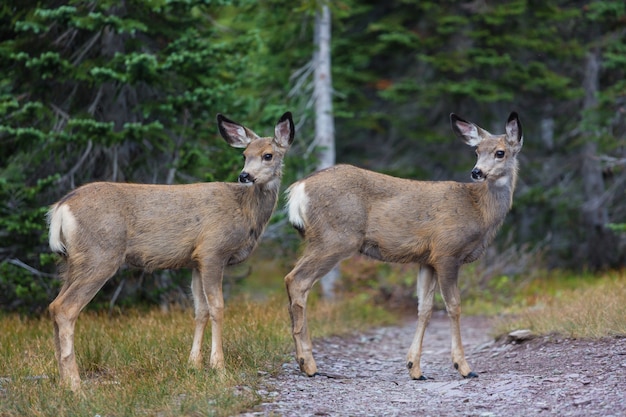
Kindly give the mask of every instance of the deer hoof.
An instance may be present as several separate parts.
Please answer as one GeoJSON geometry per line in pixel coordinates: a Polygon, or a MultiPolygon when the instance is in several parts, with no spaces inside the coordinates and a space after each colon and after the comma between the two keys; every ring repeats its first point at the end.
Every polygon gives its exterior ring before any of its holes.
{"type": "Polygon", "coordinates": [[[306,362],[304,358],[299,358],[298,361],[299,366],[301,371],[305,373],[307,376],[312,377],[319,375],[316,365],[314,361],[307,361],[306,362]]]}
{"type": "Polygon", "coordinates": [[[478,378],[478,374],[472,371],[471,370],[468,374],[463,376],[463,377],[467,379],[468,378],[478,378]]]}

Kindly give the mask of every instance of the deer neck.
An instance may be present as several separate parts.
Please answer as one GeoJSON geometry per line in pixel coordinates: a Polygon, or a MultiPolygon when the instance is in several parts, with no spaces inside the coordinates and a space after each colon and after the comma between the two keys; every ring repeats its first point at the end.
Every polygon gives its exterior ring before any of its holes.
{"type": "Polygon", "coordinates": [[[512,200],[517,181],[517,164],[513,169],[507,174],[493,181],[488,181],[478,184],[479,197],[480,205],[482,209],[483,219],[486,225],[497,229],[502,223],[505,217],[512,205],[512,200]]]}
{"type": "Polygon", "coordinates": [[[244,213],[249,217],[252,224],[252,229],[257,237],[262,233],[276,206],[278,198],[278,194],[280,186],[280,178],[276,178],[268,183],[264,184],[248,186],[244,186],[240,204],[244,213]]]}

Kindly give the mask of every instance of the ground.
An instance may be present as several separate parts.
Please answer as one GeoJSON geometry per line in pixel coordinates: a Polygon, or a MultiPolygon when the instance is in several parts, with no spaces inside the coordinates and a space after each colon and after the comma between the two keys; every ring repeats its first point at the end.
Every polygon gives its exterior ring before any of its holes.
{"type": "Polygon", "coordinates": [[[242,416],[403,416],[412,415],[446,417],[457,416],[626,416],[626,338],[608,338],[600,340],[572,340],[553,335],[520,342],[494,341],[489,334],[490,322],[483,317],[463,317],[462,322],[462,335],[468,361],[480,378],[463,379],[451,365],[449,325],[445,314],[436,313],[427,329],[422,360],[422,370],[429,379],[425,381],[410,380],[405,364],[405,357],[415,330],[416,320],[410,320],[399,326],[376,329],[363,334],[314,341],[314,353],[321,376],[308,377],[298,371],[295,360],[283,365],[283,372],[276,376],[267,376],[266,387],[259,391],[264,403],[242,416]]]}

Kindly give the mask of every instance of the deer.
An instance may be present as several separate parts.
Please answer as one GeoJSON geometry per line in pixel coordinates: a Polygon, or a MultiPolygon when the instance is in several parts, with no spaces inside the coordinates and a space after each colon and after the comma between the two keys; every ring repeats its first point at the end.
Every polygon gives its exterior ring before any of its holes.
{"type": "Polygon", "coordinates": [[[74,347],[74,330],[79,313],[114,274],[124,265],[145,270],[192,268],[191,288],[194,305],[195,330],[188,362],[193,368],[202,368],[203,357],[201,348],[206,324],[211,320],[211,340],[210,367],[219,370],[224,368],[222,341],[224,306],[222,283],[224,267],[244,261],[254,249],[277,204],[284,157],[294,139],[294,124],[291,112],[286,112],[276,123],[273,137],[261,137],[246,127],[218,113],[217,123],[220,134],[231,147],[244,149],[245,163],[236,183],[217,182],[171,185],[95,182],[84,185],[70,192],[50,207],[47,216],[49,227],[49,245],[52,251],[60,254],[60,273],[63,283],[59,293],[48,307],[54,324],[54,343],[61,383],[68,385],[72,391],[79,391],[81,384],[74,347]]]}
{"type": "Polygon", "coordinates": [[[449,115],[453,131],[465,144],[476,148],[477,162],[471,172],[472,182],[465,183],[450,181],[422,181],[399,178],[352,166],[342,164],[318,171],[292,184],[287,190],[287,210],[289,221],[303,238],[302,252],[294,267],[284,278],[289,301],[289,310],[296,360],[302,372],[311,377],[319,374],[312,352],[313,348],[307,323],[306,306],[309,292],[314,284],[344,259],[359,254],[379,261],[420,265],[417,280],[418,311],[417,328],[406,358],[406,365],[412,380],[425,380],[420,364],[423,338],[432,313],[434,295],[438,284],[451,326],[451,354],[454,367],[465,378],[476,378],[465,357],[460,330],[460,292],[458,288],[458,274],[460,266],[478,259],[493,239],[511,206],[517,179],[518,165],[517,157],[523,145],[522,128],[517,113],[512,112],[506,122],[504,134],[496,135],[454,114],[449,115]]]}

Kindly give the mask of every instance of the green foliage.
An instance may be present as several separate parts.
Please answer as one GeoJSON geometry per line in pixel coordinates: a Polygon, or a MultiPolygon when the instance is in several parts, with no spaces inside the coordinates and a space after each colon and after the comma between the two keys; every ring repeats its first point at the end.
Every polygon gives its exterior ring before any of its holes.
{"type": "MultiPolygon", "coordinates": [[[[259,38],[233,35],[215,23],[214,17],[229,13],[232,1],[187,1],[159,2],[144,0],[120,6],[110,2],[86,3],[74,2],[56,7],[38,7],[27,3],[0,10],[5,36],[0,44],[0,57],[5,77],[0,85],[0,140],[4,149],[0,161],[0,193],[3,201],[0,234],[9,241],[2,252],[3,306],[13,305],[7,300],[23,298],[27,287],[34,308],[42,308],[51,293],[34,274],[6,262],[15,258],[45,275],[54,272],[54,265],[40,264],[39,253],[46,253],[45,213],[47,206],[76,185],[95,180],[115,180],[142,182],[232,180],[241,165],[240,154],[226,146],[216,133],[214,114],[221,112],[250,124],[258,121],[258,117],[247,118],[250,111],[259,112],[259,106],[242,100],[242,92],[253,91],[260,81],[246,51],[258,49],[259,38]]],[[[271,126],[284,109],[271,115],[271,126]]]]}
{"type": "MultiPolygon", "coordinates": [[[[0,139],[0,195],[2,199],[0,224],[3,297],[2,306],[12,306],[27,287],[37,301],[53,293],[58,285],[46,275],[55,272],[53,262],[43,263],[38,255],[47,253],[44,215],[48,205],[77,185],[96,180],[147,182],[233,181],[241,166],[240,152],[230,149],[217,135],[214,119],[218,111],[268,134],[280,113],[294,111],[297,125],[296,141],[286,162],[285,186],[314,168],[311,72],[314,15],[323,1],[162,0],[71,2],[9,2],[0,6],[0,139]]],[[[455,112],[498,134],[509,111],[519,110],[526,136],[514,209],[503,227],[518,241],[542,244],[550,238],[550,264],[584,266],[589,241],[580,221],[585,197],[580,172],[581,145],[594,141],[607,157],[599,159],[607,193],[606,206],[608,221],[619,225],[626,221],[622,206],[624,158],[626,68],[625,5],[621,0],[580,2],[507,0],[502,2],[430,1],[404,0],[380,1],[327,2],[333,14],[332,64],[338,160],[411,178],[466,180],[474,162],[471,150],[459,146],[448,128],[448,113],[455,112]],[[588,53],[598,54],[600,63],[596,106],[583,110],[585,60],[588,53]]],[[[104,292],[109,294],[124,278],[118,277],[104,292]]],[[[174,282],[185,282],[185,274],[173,276],[174,282]]],[[[144,279],[137,273],[129,272],[128,278],[144,279]]],[[[38,301],[27,309],[44,308],[38,301]]],[[[160,289],[146,297],[156,300],[160,289]]],[[[274,221],[285,218],[279,210],[274,221]]]]}
{"type": "Polygon", "coordinates": [[[622,233],[626,233],[626,223],[617,224],[615,223],[609,223],[608,226],[611,230],[622,233]]]}
{"type": "Polygon", "coordinates": [[[524,1],[509,1],[504,4],[478,9],[454,7],[448,3],[434,2],[397,2],[393,12],[368,25],[367,46],[372,52],[370,60],[377,54],[388,62],[387,70],[397,65],[411,65],[416,69],[406,71],[402,78],[393,81],[388,89],[382,90],[386,99],[404,102],[413,99],[415,92],[422,94],[419,101],[425,110],[445,94],[451,94],[460,99],[472,102],[510,102],[539,94],[557,99],[570,96],[571,79],[554,71],[557,63],[541,57],[553,56],[563,59],[570,59],[583,53],[581,47],[574,39],[567,41],[567,47],[544,41],[547,37],[557,35],[558,27],[577,16],[576,9],[566,10],[528,4],[524,1]],[[428,13],[429,18],[416,22],[413,16],[428,13]],[[415,86],[407,89],[407,84],[415,86]]]}
{"type": "Polygon", "coordinates": [[[626,5],[619,1],[594,1],[585,7],[586,24],[589,31],[597,32],[599,27],[603,29],[602,34],[589,41],[592,51],[601,50],[602,65],[605,71],[601,79],[601,88],[598,94],[598,106],[587,111],[583,116],[583,127],[590,138],[597,141],[606,149],[612,150],[623,145],[623,138],[621,142],[615,140],[623,123],[617,115],[624,112],[624,92],[626,88],[626,31],[626,5]]]}
{"type": "MultiPolygon", "coordinates": [[[[341,112],[345,103],[349,109],[339,115],[337,132],[350,132],[340,137],[337,147],[340,160],[419,179],[448,179],[465,180],[473,162],[468,158],[459,158],[463,151],[453,139],[446,121],[450,112],[458,113],[494,132],[501,132],[508,112],[515,110],[520,113],[526,137],[521,163],[520,180],[511,215],[505,223],[519,238],[518,243],[530,240],[535,244],[552,237],[551,264],[580,266],[590,260],[582,253],[594,244],[581,223],[581,209],[586,197],[581,179],[590,173],[580,171],[581,145],[589,141],[598,142],[599,150],[623,161],[625,122],[624,104],[626,40],[624,36],[624,1],[594,1],[581,4],[558,1],[536,2],[509,0],[502,2],[404,1],[349,3],[353,13],[341,23],[341,37],[334,37],[334,82],[338,91],[347,94],[336,99],[341,112]],[[587,53],[600,53],[598,107],[583,112],[585,64],[587,53]],[[464,165],[464,177],[449,175],[464,165]]],[[[608,197],[605,209],[611,221],[623,222],[623,162],[615,164],[602,164],[608,197]]],[[[625,258],[618,255],[621,245],[613,245],[613,253],[606,255],[606,265],[620,266],[625,258]]]]}

